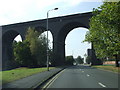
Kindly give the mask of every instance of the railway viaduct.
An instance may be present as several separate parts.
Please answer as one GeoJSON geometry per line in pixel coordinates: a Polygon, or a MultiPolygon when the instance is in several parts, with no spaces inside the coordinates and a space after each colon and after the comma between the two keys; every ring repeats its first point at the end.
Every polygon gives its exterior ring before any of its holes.
{"type": "MultiPolygon", "coordinates": [[[[89,23],[90,19],[92,16],[92,12],[89,12],[85,13],[71,15],[63,16],[53,18],[49,18],[49,30],[52,34],[53,38],[53,52],[54,58],[53,58],[55,61],[55,65],[60,65],[64,64],[65,58],[65,40],[68,33],[75,28],[82,27],[89,29],[89,23]]],[[[15,37],[20,34],[23,41],[25,38],[25,34],[28,28],[29,27],[33,27],[37,30],[39,31],[42,30],[43,32],[46,31],[46,19],[41,19],[43,20],[38,20],[26,22],[19,23],[7,25],[0,26],[0,32],[2,33],[2,37],[1,35],[0,39],[2,42],[2,53],[2,68],[5,69],[8,67],[12,56],[12,44],[15,37]]],[[[93,58],[94,57],[96,56],[92,54],[93,58]]],[[[95,63],[95,60],[94,61],[95,63]]]]}

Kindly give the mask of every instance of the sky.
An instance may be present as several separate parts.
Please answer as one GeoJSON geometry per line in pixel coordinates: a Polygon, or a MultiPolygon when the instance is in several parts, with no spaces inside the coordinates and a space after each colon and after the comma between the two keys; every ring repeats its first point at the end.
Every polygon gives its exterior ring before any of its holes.
{"type": "MultiPolygon", "coordinates": [[[[0,26],[10,24],[22,22],[24,22],[36,20],[45,19],[46,17],[47,11],[57,7],[59,9],[55,11],[51,11],[49,14],[49,18],[55,17],[68,15],[80,13],[84,13],[92,11],[93,8],[96,8],[102,5],[102,0],[0,0],[0,26]]],[[[88,31],[88,29],[79,27],[73,30],[68,34],[65,42],[66,46],[65,45],[66,51],[66,55],[72,55],[76,58],[79,55],[83,57],[86,52],[88,48],[91,48],[91,45],[87,43],[82,43],[83,39],[84,40],[86,32],[88,31]]],[[[51,45],[52,43],[52,35],[49,34],[49,38],[51,41],[51,45]]],[[[16,40],[20,40],[20,36],[18,36],[16,40]]]]}

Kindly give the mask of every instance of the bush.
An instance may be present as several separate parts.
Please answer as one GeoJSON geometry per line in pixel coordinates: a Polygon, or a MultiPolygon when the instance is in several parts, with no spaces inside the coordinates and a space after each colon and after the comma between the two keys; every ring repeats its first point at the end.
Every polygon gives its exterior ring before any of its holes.
{"type": "Polygon", "coordinates": [[[73,65],[74,60],[75,61],[73,57],[74,56],[67,56],[65,62],[66,65],[73,65]]]}

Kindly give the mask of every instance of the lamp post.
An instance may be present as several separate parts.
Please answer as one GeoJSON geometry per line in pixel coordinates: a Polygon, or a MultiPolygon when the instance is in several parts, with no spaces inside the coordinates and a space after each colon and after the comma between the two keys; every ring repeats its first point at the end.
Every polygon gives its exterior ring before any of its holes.
{"type": "Polygon", "coordinates": [[[48,10],[47,13],[47,23],[46,27],[47,31],[47,44],[46,48],[47,54],[47,71],[49,71],[49,61],[48,48],[48,22],[49,12],[54,10],[58,10],[58,8],[53,8],[55,9],[48,10]]]}

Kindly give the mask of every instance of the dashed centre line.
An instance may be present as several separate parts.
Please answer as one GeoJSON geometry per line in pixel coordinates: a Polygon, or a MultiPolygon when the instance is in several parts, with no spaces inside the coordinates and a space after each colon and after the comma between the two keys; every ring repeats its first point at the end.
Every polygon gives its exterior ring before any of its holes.
{"type": "Polygon", "coordinates": [[[87,74],[88,77],[91,75],[87,74]]]}
{"type": "Polygon", "coordinates": [[[82,72],[84,72],[83,70],[82,72]]]}
{"type": "Polygon", "coordinates": [[[107,87],[105,85],[99,82],[98,84],[103,87],[107,87]]]}

